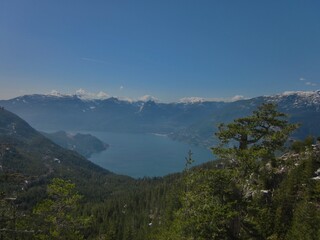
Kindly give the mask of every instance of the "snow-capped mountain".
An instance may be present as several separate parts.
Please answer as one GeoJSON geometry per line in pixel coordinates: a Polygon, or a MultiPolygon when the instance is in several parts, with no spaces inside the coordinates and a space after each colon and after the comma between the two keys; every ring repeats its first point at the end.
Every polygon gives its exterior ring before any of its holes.
{"type": "Polygon", "coordinates": [[[319,111],[320,101],[320,92],[319,90],[317,91],[290,91],[279,94],[272,96],[268,97],[266,97],[270,99],[269,101],[275,102],[281,105],[287,104],[289,108],[290,107],[298,108],[303,107],[308,107],[313,106],[317,108],[319,111]]]}
{"type": "Polygon", "coordinates": [[[83,89],[79,89],[77,90],[76,90],[75,94],[64,94],[59,92],[55,90],[52,90],[49,94],[45,94],[48,96],[59,97],[76,97],[82,100],[104,100],[110,98],[110,96],[106,93],[102,91],[95,93],[88,92],[83,89]]]}
{"type": "Polygon", "coordinates": [[[61,93],[53,89],[50,93],[46,94],[42,94],[45,96],[58,97],[62,98],[67,97],[75,97],[80,99],[84,101],[88,101],[105,100],[111,98],[117,98],[118,100],[130,102],[146,102],[150,101],[159,102],[159,99],[153,96],[149,95],[145,95],[141,97],[136,100],[130,98],[124,97],[117,97],[111,96],[108,94],[102,91],[96,93],[92,92],[89,92],[85,90],[80,88],[81,89],[76,90],[75,93],[61,93]]]}
{"type": "Polygon", "coordinates": [[[174,137],[181,140],[192,139],[193,142],[199,143],[211,139],[218,123],[231,121],[236,118],[250,114],[258,106],[264,102],[274,102],[278,104],[279,110],[289,114],[291,121],[302,123],[302,127],[297,131],[297,135],[304,136],[309,134],[320,135],[320,91],[308,92],[287,92],[271,96],[263,96],[250,99],[244,99],[240,96],[237,101],[210,101],[200,98],[187,98],[177,103],[162,103],[150,96],[146,96],[142,99],[135,101],[130,101],[109,96],[104,93],[93,94],[80,90],[75,94],[62,94],[55,92],[45,95],[38,94],[21,96],[13,99],[0,101],[0,105],[19,115],[39,130],[79,130],[113,131],[132,132],[154,132],[170,134],[174,137]]]}
{"type": "Polygon", "coordinates": [[[184,97],[186,98],[182,98],[177,102],[180,103],[192,104],[195,103],[201,103],[207,101],[205,98],[197,97],[184,97]]]}

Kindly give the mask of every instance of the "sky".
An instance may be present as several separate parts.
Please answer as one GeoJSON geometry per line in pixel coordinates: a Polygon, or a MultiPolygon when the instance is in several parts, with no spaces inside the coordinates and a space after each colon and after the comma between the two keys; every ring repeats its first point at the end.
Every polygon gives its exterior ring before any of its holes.
{"type": "Polygon", "coordinates": [[[141,96],[150,95],[165,102],[175,101],[184,97],[223,98],[231,98],[235,96],[253,97],[263,95],[270,95],[287,91],[310,91],[320,89],[320,1],[314,0],[240,0],[130,0],[0,0],[0,100],[22,95],[36,93],[48,93],[54,90],[63,93],[72,93],[79,89],[84,89],[89,92],[104,92],[111,96],[126,97],[137,99],[141,96]]]}

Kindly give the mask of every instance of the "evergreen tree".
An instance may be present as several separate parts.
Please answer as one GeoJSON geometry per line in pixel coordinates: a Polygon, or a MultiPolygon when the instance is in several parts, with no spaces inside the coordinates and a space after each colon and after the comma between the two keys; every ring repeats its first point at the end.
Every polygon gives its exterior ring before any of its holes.
{"type": "Polygon", "coordinates": [[[222,123],[218,128],[219,130],[216,135],[220,141],[219,145],[212,148],[213,152],[221,159],[233,160],[241,166],[248,167],[252,166],[252,162],[250,165],[250,160],[255,160],[262,159],[262,160],[274,158],[276,151],[281,150],[286,142],[289,136],[298,126],[297,124],[291,124],[289,123],[285,114],[277,111],[275,104],[269,103],[260,105],[252,115],[234,120],[233,122],[226,125],[222,123]]]}
{"type": "Polygon", "coordinates": [[[42,239],[71,239],[79,240],[84,238],[80,231],[87,223],[88,219],[83,219],[74,215],[79,205],[79,201],[81,197],[75,190],[75,185],[69,181],[66,181],[62,179],[54,178],[52,182],[47,188],[48,198],[38,204],[34,209],[34,213],[40,218],[38,223],[40,224],[40,228],[35,238],[42,239]]]}
{"type": "Polygon", "coordinates": [[[297,125],[288,123],[285,114],[278,112],[275,105],[267,103],[262,105],[250,116],[237,119],[226,125],[222,123],[219,127],[219,131],[216,135],[220,141],[219,145],[212,148],[214,153],[224,162],[224,168],[220,169],[204,169],[189,171],[186,178],[186,183],[188,187],[182,199],[182,208],[178,213],[180,221],[180,229],[182,237],[193,239],[203,240],[212,239],[265,239],[266,234],[261,226],[260,221],[268,217],[265,211],[269,208],[264,205],[259,189],[263,184],[259,178],[261,174],[263,163],[272,162],[275,166],[276,151],[282,150],[291,132],[297,128],[297,125]]]}

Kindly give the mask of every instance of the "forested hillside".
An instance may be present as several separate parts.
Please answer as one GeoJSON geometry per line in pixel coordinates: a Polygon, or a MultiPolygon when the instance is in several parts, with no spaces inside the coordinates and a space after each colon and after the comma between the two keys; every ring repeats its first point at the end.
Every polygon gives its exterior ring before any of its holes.
{"type": "Polygon", "coordinates": [[[88,158],[94,153],[100,152],[106,150],[109,146],[108,144],[101,141],[101,140],[90,134],[80,134],[82,133],[71,134],[64,131],[56,131],[58,132],[48,133],[42,132],[43,135],[55,143],[64,148],[75,151],[87,158],[88,158]]]}
{"type": "MultiPolygon", "coordinates": [[[[76,185],[76,190],[83,196],[82,202],[100,202],[113,194],[120,192],[129,187],[134,189],[134,181],[129,177],[116,175],[102,168],[97,166],[75,152],[64,149],[49,140],[32,128],[24,121],[17,116],[1,108],[0,113],[0,178],[1,210],[0,217],[2,215],[0,236],[8,236],[3,239],[12,239],[13,234],[12,229],[13,219],[15,223],[18,228],[18,220],[25,220],[20,216],[30,216],[32,210],[38,202],[45,198],[46,194],[46,187],[54,178],[58,178],[70,181],[76,185]],[[11,206],[14,206],[15,216],[12,215],[11,206]],[[7,211],[11,212],[8,217],[7,211]]],[[[22,239],[26,239],[26,236],[21,236],[22,239]]],[[[24,224],[22,224],[22,229],[25,229],[24,224]]]]}
{"type": "Polygon", "coordinates": [[[182,207],[176,211],[176,217],[168,228],[160,230],[158,239],[313,239],[319,239],[320,213],[319,205],[320,183],[320,145],[315,143],[315,139],[310,137],[303,141],[297,141],[292,144],[291,149],[284,150],[284,146],[289,136],[298,126],[287,122],[284,114],[277,112],[272,104],[267,104],[262,106],[250,116],[238,119],[227,125],[221,123],[217,136],[220,140],[220,145],[213,147],[213,152],[219,156],[222,161],[213,168],[208,169],[200,168],[192,171],[188,170],[185,174],[185,189],[181,199],[182,207]]]}
{"type": "Polygon", "coordinates": [[[289,138],[299,125],[288,122],[287,116],[277,110],[274,104],[263,104],[249,115],[219,126],[216,136],[220,143],[211,148],[219,160],[192,168],[193,159],[191,152],[186,158],[186,167],[183,172],[160,178],[145,178],[137,180],[115,175],[94,165],[72,152],[63,150],[40,135],[23,121],[7,111],[0,112],[1,133],[3,144],[1,159],[1,223],[0,232],[2,239],[151,239],[167,240],[186,239],[208,240],[216,239],[320,239],[320,146],[314,137],[288,142],[289,138]],[[53,158],[42,159],[38,154],[45,154],[53,158]]]}

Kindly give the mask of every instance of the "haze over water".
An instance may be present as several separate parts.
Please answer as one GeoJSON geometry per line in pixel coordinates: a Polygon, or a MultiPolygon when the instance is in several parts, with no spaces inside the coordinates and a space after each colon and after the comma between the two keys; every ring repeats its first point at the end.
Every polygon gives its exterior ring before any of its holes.
{"type": "Polygon", "coordinates": [[[185,164],[185,158],[190,150],[192,151],[195,164],[203,163],[213,159],[213,156],[209,149],[190,145],[185,143],[174,141],[165,136],[150,134],[117,133],[116,133],[104,132],[88,132],[97,137],[111,146],[105,151],[93,155],[90,160],[102,167],[118,174],[122,174],[137,178],[146,176],[150,177],[161,176],[172,173],[182,171],[185,164]]]}

